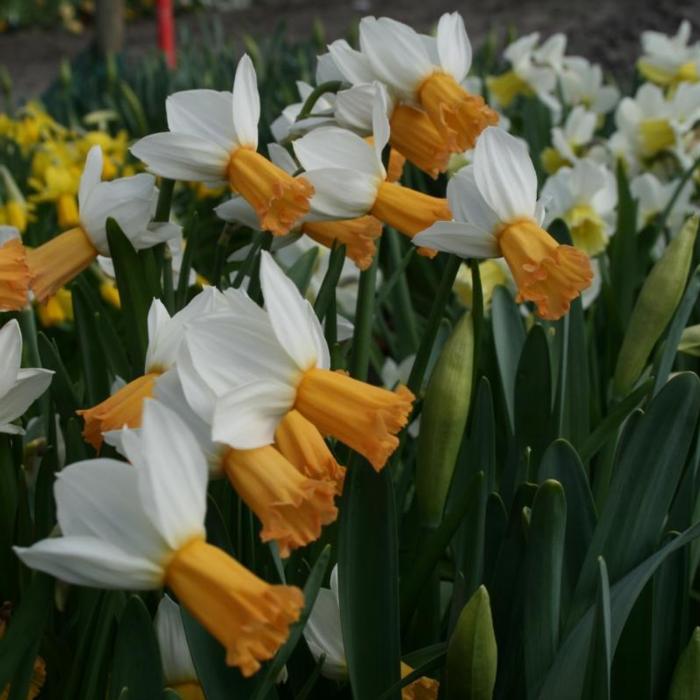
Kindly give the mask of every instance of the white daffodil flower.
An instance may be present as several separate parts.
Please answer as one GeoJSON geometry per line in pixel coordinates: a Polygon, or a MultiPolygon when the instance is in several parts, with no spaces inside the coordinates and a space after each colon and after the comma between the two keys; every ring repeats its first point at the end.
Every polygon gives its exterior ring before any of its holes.
{"type": "Polygon", "coordinates": [[[592,276],[589,259],[583,252],[571,246],[559,245],[541,226],[544,214],[542,207],[537,201],[537,178],[525,144],[500,129],[490,127],[481,135],[474,152],[474,164],[461,169],[448,183],[448,199],[456,220],[438,223],[414,237],[413,244],[436,248],[468,258],[505,257],[518,288],[518,301],[533,301],[537,306],[538,314],[544,319],[556,320],[568,311],[571,300],[590,284],[592,276]]]}
{"type": "Polygon", "coordinates": [[[109,257],[109,249],[106,231],[106,223],[109,218],[114,218],[133,246],[138,250],[148,248],[172,238],[181,236],[181,228],[175,224],[152,222],[159,194],[153,176],[143,173],[102,183],[103,157],[100,146],[93,146],[89,151],[81,178],[78,195],[80,224],[26,253],[32,279],[32,289],[38,301],[43,301],[54,293],[92,263],[99,254],[109,257]]]}
{"type": "Polygon", "coordinates": [[[541,160],[546,171],[551,174],[555,172],[564,165],[574,165],[578,160],[584,149],[592,140],[596,129],[597,115],[581,106],[577,106],[568,115],[563,127],[554,127],[551,131],[551,138],[552,146],[545,149],[542,153],[541,160]]]}
{"type": "Polygon", "coordinates": [[[54,371],[38,368],[21,368],[22,347],[23,343],[19,323],[14,319],[6,323],[0,330],[0,356],[2,364],[0,368],[0,433],[13,434],[24,434],[24,429],[12,423],[23,415],[35,400],[45,392],[51,382],[54,371]]]}
{"type": "Polygon", "coordinates": [[[19,230],[15,227],[2,225],[0,229],[0,311],[17,311],[27,306],[30,283],[30,272],[27,261],[26,250],[22,244],[19,230]]]}
{"type": "Polygon", "coordinates": [[[30,547],[14,547],[23,563],[72,584],[120,590],[150,590],[167,585],[184,605],[226,648],[228,664],[237,666],[246,677],[258,671],[261,662],[272,657],[287,638],[290,624],[298,618],[304,602],[302,592],[294,587],[268,585],[222,551],[206,543],[204,525],[208,476],[206,461],[189,429],[173,412],[152,399],[145,406],[141,434],[126,433],[123,442],[132,465],[110,459],[87,460],[64,468],[57,476],[54,488],[58,523],[63,536],[41,540],[30,547]]]}
{"type": "Polygon", "coordinates": [[[78,411],[84,421],[83,438],[97,449],[101,446],[104,432],[120,429],[125,426],[134,428],[140,425],[144,400],[153,396],[155,387],[174,367],[187,324],[229,307],[224,296],[216,287],[207,287],[199,293],[184,307],[172,317],[159,299],[153,299],[147,318],[148,344],[143,375],[122,386],[108,398],[93,407],[78,411]]]}
{"type": "Polygon", "coordinates": [[[624,158],[633,169],[638,169],[643,162],[664,152],[673,152],[686,168],[689,163],[680,140],[694,125],[700,116],[700,84],[681,83],[671,96],[666,97],[659,86],[647,83],[640,87],[634,98],[628,97],[623,98],[618,106],[615,116],[617,131],[611,138],[609,144],[611,150],[617,155],[624,158]]]}
{"type": "Polygon", "coordinates": [[[377,84],[373,109],[373,144],[369,143],[350,131],[334,127],[318,128],[293,143],[295,155],[306,171],[305,176],[314,184],[315,194],[311,201],[312,216],[317,219],[337,218],[352,219],[370,214],[410,237],[437,220],[451,218],[446,200],[432,197],[389,181],[382,160],[382,152],[388,142],[390,130],[386,114],[386,93],[377,84]]]}
{"type": "Polygon", "coordinates": [[[507,47],[504,52],[504,58],[510,63],[510,70],[500,75],[487,78],[487,85],[492,98],[499,107],[507,108],[518,95],[535,95],[551,110],[557,122],[561,107],[558,100],[554,95],[557,83],[557,77],[562,69],[567,40],[564,34],[555,34],[538,46],[540,35],[536,32],[519,38],[507,47]]]}
{"type": "Polygon", "coordinates": [[[620,91],[615,85],[603,85],[603,72],[600,65],[592,63],[583,57],[577,56],[564,57],[563,67],[560,78],[563,96],[565,103],[572,107],[580,105],[599,116],[606,114],[615,108],[620,98],[620,91]]]}
{"type": "Polygon", "coordinates": [[[201,687],[188,645],[181,614],[180,606],[165,593],[160,602],[154,620],[155,633],[159,645],[165,685],[176,691],[184,700],[205,700],[205,696],[201,687]]]}
{"type": "MultiPolygon", "coordinates": [[[[366,215],[344,221],[341,211],[325,220],[317,216],[312,216],[312,220],[304,220],[299,222],[298,226],[285,237],[276,239],[277,249],[293,243],[302,233],[327,248],[331,248],[337,243],[346,245],[346,255],[361,269],[367,269],[372,262],[376,251],[376,240],[381,234],[381,222],[373,216],[366,215]]],[[[214,209],[216,213],[223,220],[241,224],[255,230],[261,230],[262,226],[253,208],[241,196],[235,196],[214,209]]],[[[287,151],[278,144],[268,144],[268,150],[272,161],[280,168],[291,174],[298,170],[297,165],[287,151]]],[[[236,256],[240,257],[243,251],[237,251],[236,256]]]]}
{"type": "MultiPolygon", "coordinates": [[[[637,226],[639,230],[648,225],[658,215],[664,211],[674,195],[680,183],[678,178],[664,183],[652,173],[648,172],[635,177],[630,183],[630,190],[632,195],[637,201],[637,226]]],[[[692,181],[688,180],[683,186],[670,211],[666,222],[673,235],[677,232],[685,221],[688,215],[696,210],[691,201],[695,187],[692,181]]]]}
{"type": "Polygon", "coordinates": [[[174,179],[212,183],[229,182],[232,189],[242,195],[255,210],[265,229],[277,235],[286,234],[308,210],[308,201],[313,192],[311,185],[303,178],[293,178],[257,152],[260,105],[255,69],[249,57],[245,54],[238,63],[232,93],[198,89],[179,92],[167,97],[166,108],[169,131],[144,137],[131,148],[132,153],[146,163],[150,170],[161,176],[174,179]]]}
{"type": "Polygon", "coordinates": [[[471,66],[472,51],[462,18],[458,13],[445,13],[439,19],[436,38],[419,34],[406,25],[386,17],[365,17],[360,21],[359,32],[360,53],[354,51],[344,42],[330,44],[329,50],[340,71],[352,85],[380,80],[399,98],[418,105],[425,111],[444,140],[449,151],[460,152],[472,147],[480,132],[488,125],[497,122],[497,115],[491,111],[480,96],[468,93],[462,85],[471,66]]]}
{"type": "Polygon", "coordinates": [[[683,82],[697,82],[700,78],[700,42],[689,45],[691,26],[687,20],[683,20],[680,25],[675,35],[671,36],[655,31],[646,31],[642,33],[641,39],[643,54],[638,61],[637,66],[639,71],[645,79],[662,86],[670,86],[683,82]]]}
{"type": "Polygon", "coordinates": [[[584,159],[576,162],[573,168],[563,167],[547,180],[542,190],[542,198],[548,203],[544,222],[546,227],[556,218],[562,218],[569,228],[574,245],[592,256],[599,254],[606,248],[609,237],[613,230],[617,196],[616,178],[608,169],[591,161],[584,159]]]}
{"type": "Polygon", "coordinates": [[[233,311],[233,321],[225,322],[213,316],[207,322],[193,324],[187,334],[178,363],[178,369],[187,398],[195,411],[206,419],[211,416],[213,438],[240,450],[249,450],[280,442],[280,428],[290,413],[297,413],[324,435],[333,435],[364,455],[379,471],[399,443],[395,435],[405,424],[413,396],[402,386],[393,393],[330,371],[329,351],[320,325],[312,308],[267,252],[263,252],[261,262],[261,281],[267,309],[263,311],[243,295],[238,297],[238,309],[233,311]],[[217,399],[211,415],[211,395],[217,399]]]}

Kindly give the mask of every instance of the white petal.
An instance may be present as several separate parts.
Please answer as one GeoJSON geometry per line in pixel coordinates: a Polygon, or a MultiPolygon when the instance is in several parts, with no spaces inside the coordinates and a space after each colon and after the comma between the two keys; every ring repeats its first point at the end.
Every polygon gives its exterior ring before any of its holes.
{"type": "Polygon", "coordinates": [[[136,250],[144,250],[159,244],[173,240],[180,240],[182,237],[182,227],[174,222],[150,222],[146,227],[128,236],[133,246],[136,250]]]}
{"type": "Polygon", "coordinates": [[[230,92],[217,91],[206,89],[197,89],[178,92],[168,97],[166,101],[166,110],[169,131],[196,137],[216,145],[225,150],[229,151],[238,145],[231,110],[232,96],[230,92]]]}
{"type": "Polygon", "coordinates": [[[374,176],[381,175],[372,147],[360,137],[352,132],[338,127],[324,127],[313,131],[292,143],[297,158],[306,171],[324,168],[341,168],[355,170],[374,176]]]}
{"type": "Polygon", "coordinates": [[[112,459],[92,459],[72,464],[59,472],[54,488],[56,497],[58,522],[65,536],[91,537],[111,545],[129,554],[159,564],[167,555],[169,550],[165,542],[147,516],[139,494],[138,476],[135,467],[112,459]]]}
{"type": "Polygon", "coordinates": [[[331,589],[321,588],[319,592],[304,630],[304,637],[315,660],[318,661],[323,654],[326,658],[323,665],[322,672],[326,677],[341,680],[347,677],[347,671],[339,608],[335,593],[331,589]]]}
{"type": "Polygon", "coordinates": [[[0,400],[0,423],[10,423],[25,413],[34,401],[46,391],[51,382],[54,371],[37,368],[35,369],[20,369],[17,375],[15,384],[0,400]]]}
{"type": "Polygon", "coordinates": [[[298,169],[297,164],[286,148],[278,144],[270,143],[268,146],[268,153],[271,161],[290,175],[293,175],[298,169]]]}
{"type": "Polygon", "coordinates": [[[19,322],[15,319],[10,319],[0,330],[0,358],[2,358],[2,365],[0,365],[0,401],[4,401],[5,394],[14,386],[21,363],[22,346],[23,342],[19,322]]]}
{"type": "Polygon", "coordinates": [[[498,127],[488,127],[481,135],[477,141],[474,154],[474,168],[476,183],[483,198],[490,207],[504,222],[520,217],[533,217],[537,192],[537,181],[536,174],[525,144],[498,127]]]}
{"type": "Polygon", "coordinates": [[[389,141],[390,133],[389,121],[387,116],[388,108],[388,99],[385,88],[379,83],[375,83],[376,93],[372,114],[372,123],[374,140],[375,168],[374,172],[381,173],[383,177],[387,177],[382,162],[382,154],[383,150],[389,141]]]}
{"type": "Polygon", "coordinates": [[[319,362],[323,363],[328,351],[320,324],[308,301],[302,297],[297,287],[285,274],[267,251],[263,251],[261,257],[261,283],[266,307],[274,333],[280,345],[294,361],[300,370],[304,371],[317,366],[319,362]]]}
{"type": "Polygon", "coordinates": [[[218,442],[227,444],[237,449],[252,449],[272,444],[277,426],[282,418],[294,405],[296,390],[288,385],[264,380],[242,386],[221,397],[216,403],[212,428],[212,438],[218,442]]]}
{"type": "Polygon", "coordinates": [[[6,243],[11,240],[15,240],[21,238],[19,230],[13,226],[5,225],[0,225],[0,247],[6,243]]]}
{"type": "Polygon", "coordinates": [[[14,547],[14,550],[23,563],[31,568],[48,573],[65,582],[74,584],[108,589],[135,590],[147,590],[161,587],[164,574],[162,567],[158,564],[123,551],[115,546],[92,537],[82,536],[73,536],[41,540],[29,548],[14,547]]]}
{"type": "Polygon", "coordinates": [[[354,170],[335,168],[322,168],[305,172],[304,176],[313,186],[315,191],[310,203],[312,212],[308,220],[319,219],[334,219],[339,220],[356,218],[367,214],[374,204],[377,196],[377,191],[381,182],[379,178],[354,170]]]}
{"type": "Polygon", "coordinates": [[[103,155],[100,145],[94,145],[88,153],[80,180],[78,196],[79,207],[81,211],[85,205],[93,188],[101,181],[103,166],[103,155]]]}
{"type": "Polygon", "coordinates": [[[260,117],[260,100],[258,91],[256,73],[252,61],[245,53],[238,63],[234,80],[233,93],[233,120],[239,144],[257,149],[258,143],[258,125],[260,117]]]}
{"type": "Polygon", "coordinates": [[[146,358],[146,367],[152,364],[152,349],[156,344],[160,335],[171,320],[171,316],[160,299],[154,298],[149,309],[147,317],[147,327],[149,343],[149,347],[146,358]]]}
{"type": "Polygon", "coordinates": [[[412,243],[417,246],[431,248],[455,254],[463,258],[482,258],[499,257],[500,254],[495,237],[489,232],[467,223],[455,222],[435,222],[435,224],[413,237],[412,243]]]}
{"type": "Polygon", "coordinates": [[[184,394],[188,404],[194,413],[209,425],[212,421],[217,397],[213,390],[201,378],[196,368],[186,340],[181,346],[176,367],[176,371],[184,394]]]}
{"type": "Polygon", "coordinates": [[[217,182],[225,179],[229,153],[224,149],[217,145],[197,137],[183,134],[166,132],[149,135],[143,138],[131,147],[132,154],[144,162],[149,170],[160,176],[178,180],[191,181],[217,182]]]}
{"type": "Polygon", "coordinates": [[[352,48],[345,39],[341,39],[333,42],[328,46],[329,53],[336,67],[347,81],[353,85],[371,82],[376,78],[368,60],[362,53],[352,48]]]}
{"type": "Polygon", "coordinates": [[[476,184],[473,164],[463,168],[449,180],[447,188],[447,197],[454,220],[467,222],[487,231],[493,231],[501,224],[498,217],[484,200],[476,184]]]}
{"type": "Polygon", "coordinates": [[[434,67],[418,34],[406,25],[385,17],[377,19],[373,17],[364,17],[360,22],[359,32],[360,46],[363,53],[367,58],[376,77],[388,85],[408,95],[412,94],[424,78],[431,73],[434,67]]]}
{"type": "Polygon", "coordinates": [[[320,85],[326,82],[339,80],[341,82],[344,78],[337,66],[334,60],[329,52],[317,56],[317,63],[315,75],[316,84],[320,85]]]}
{"type": "Polygon", "coordinates": [[[162,598],[157,610],[154,621],[155,629],[161,656],[165,684],[171,686],[180,683],[197,681],[197,675],[189,648],[182,620],[180,607],[166,594],[162,598]]]}
{"type": "Polygon", "coordinates": [[[462,82],[469,71],[472,59],[472,48],[465,28],[463,19],[458,12],[443,14],[438,22],[437,33],[437,47],[442,67],[455,78],[458,83],[462,82]]]}
{"type": "Polygon", "coordinates": [[[155,400],[148,400],[144,403],[141,437],[146,468],[137,469],[141,497],[149,517],[170,546],[176,549],[190,539],[204,534],[204,519],[206,511],[206,490],[208,478],[208,468],[203,454],[197,442],[179,416],[155,400]]]}
{"type": "Polygon", "coordinates": [[[254,209],[243,197],[236,195],[227,201],[217,206],[214,210],[218,217],[225,221],[241,224],[255,230],[261,229],[258,217],[254,209]]]}
{"type": "Polygon", "coordinates": [[[372,112],[375,96],[375,89],[373,84],[363,84],[346,90],[340,91],[337,96],[334,113],[338,124],[344,128],[368,134],[372,132],[372,112]]]}

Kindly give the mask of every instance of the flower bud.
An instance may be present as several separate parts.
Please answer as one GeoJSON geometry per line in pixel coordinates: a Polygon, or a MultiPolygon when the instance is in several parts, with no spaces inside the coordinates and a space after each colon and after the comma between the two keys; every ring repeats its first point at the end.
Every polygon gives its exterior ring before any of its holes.
{"type": "Polygon", "coordinates": [[[671,320],[680,301],[685,287],[691,263],[698,226],[698,216],[693,216],[685,224],[677,236],[669,245],[662,256],[652,269],[645,281],[631,315],[618,358],[614,378],[614,392],[619,398],[628,394],[641,375],[647,363],[651,351],[671,320]]]}

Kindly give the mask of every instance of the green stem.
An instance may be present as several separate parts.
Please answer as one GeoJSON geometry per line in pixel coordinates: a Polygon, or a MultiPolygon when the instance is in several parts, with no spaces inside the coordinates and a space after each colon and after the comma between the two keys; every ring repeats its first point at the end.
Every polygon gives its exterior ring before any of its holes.
{"type": "Polygon", "coordinates": [[[38,347],[38,338],[35,313],[32,307],[28,305],[20,312],[18,320],[22,332],[25,360],[25,366],[37,368],[42,367],[38,347]]]}
{"type": "MultiPolygon", "coordinates": [[[[415,352],[419,343],[419,338],[415,315],[412,304],[407,279],[403,271],[397,279],[396,288],[394,293],[397,305],[397,311],[399,326],[399,336],[406,338],[409,349],[408,355],[415,352]]],[[[402,262],[401,246],[398,233],[393,228],[387,228],[383,234],[388,243],[389,255],[392,269],[400,269],[402,262]]]]}
{"type": "MultiPolygon", "coordinates": [[[[156,247],[156,258],[160,265],[162,283],[163,301],[166,308],[170,314],[174,313],[175,303],[173,285],[172,258],[170,251],[166,242],[165,242],[156,247]]],[[[170,179],[162,179],[160,185],[159,194],[154,217],[154,222],[160,222],[167,223],[170,219],[170,215],[172,203],[175,181],[170,179]]]]}
{"type": "Polygon", "coordinates": [[[431,354],[434,341],[436,336],[447,304],[450,298],[451,292],[457,273],[462,262],[461,258],[455,255],[450,255],[444,269],[442,278],[438,287],[428,319],[407,384],[409,389],[417,395],[422,385],[424,376],[431,354]]]}
{"type": "Polygon", "coordinates": [[[364,381],[367,377],[369,365],[370,347],[375,309],[375,291],[379,254],[379,240],[376,254],[371,266],[360,274],[360,278],[358,296],[356,308],[352,353],[349,367],[351,376],[364,381]]]}
{"type": "Polygon", "coordinates": [[[298,122],[308,117],[311,113],[314,106],[320,97],[325,93],[336,93],[342,86],[342,81],[328,81],[319,85],[310,93],[298,115],[295,121],[298,122]]]}
{"type": "Polygon", "coordinates": [[[346,248],[344,244],[339,245],[335,245],[331,251],[327,270],[321,285],[314,304],[314,309],[318,317],[321,323],[326,316],[330,307],[331,301],[335,299],[335,292],[342,270],[345,257],[346,248]]]}
{"type": "Polygon", "coordinates": [[[693,163],[683,174],[676,187],[671,198],[661,214],[659,220],[659,230],[663,230],[665,228],[667,220],[682,190],[697,168],[700,167],[700,157],[693,162],[693,163]]]}
{"type": "Polygon", "coordinates": [[[154,217],[154,221],[159,222],[167,222],[169,221],[175,182],[174,180],[166,179],[162,179],[160,185],[158,198],[154,217]]]}
{"type": "MultiPolygon", "coordinates": [[[[248,295],[252,300],[261,305],[263,301],[260,279],[260,263],[261,259],[259,255],[255,262],[251,275],[250,282],[248,288],[248,295]]],[[[270,250],[272,242],[272,234],[268,232],[264,232],[260,248],[260,250],[270,250]]]]}

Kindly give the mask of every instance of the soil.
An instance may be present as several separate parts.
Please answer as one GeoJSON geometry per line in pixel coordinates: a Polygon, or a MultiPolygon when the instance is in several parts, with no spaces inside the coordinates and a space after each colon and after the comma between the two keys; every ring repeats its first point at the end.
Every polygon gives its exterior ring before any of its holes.
{"type": "MultiPolygon", "coordinates": [[[[690,19],[696,40],[700,26],[700,3],[696,0],[589,0],[585,3],[563,0],[474,0],[464,3],[447,0],[340,0],[310,1],[254,0],[249,9],[221,11],[208,10],[232,38],[248,33],[259,35],[264,27],[283,19],[293,37],[307,36],[316,18],[322,21],[329,40],[343,35],[351,24],[365,14],[388,15],[424,30],[432,26],[442,12],[455,10],[462,11],[472,41],[477,45],[490,29],[504,36],[508,30],[516,28],[520,34],[538,30],[544,36],[561,30],[569,36],[569,53],[580,54],[600,63],[623,81],[629,79],[639,50],[639,35],[645,28],[674,33],[682,18],[690,19]]],[[[71,59],[87,47],[93,38],[90,29],[78,35],[57,28],[53,30],[24,30],[0,35],[0,66],[5,66],[13,81],[15,98],[21,100],[40,93],[54,80],[63,59],[71,59]]],[[[126,31],[126,51],[136,55],[152,48],[156,40],[155,20],[151,18],[142,18],[128,24],[126,31]]],[[[196,35],[199,19],[194,12],[177,16],[177,25],[187,24],[196,35]]]]}

